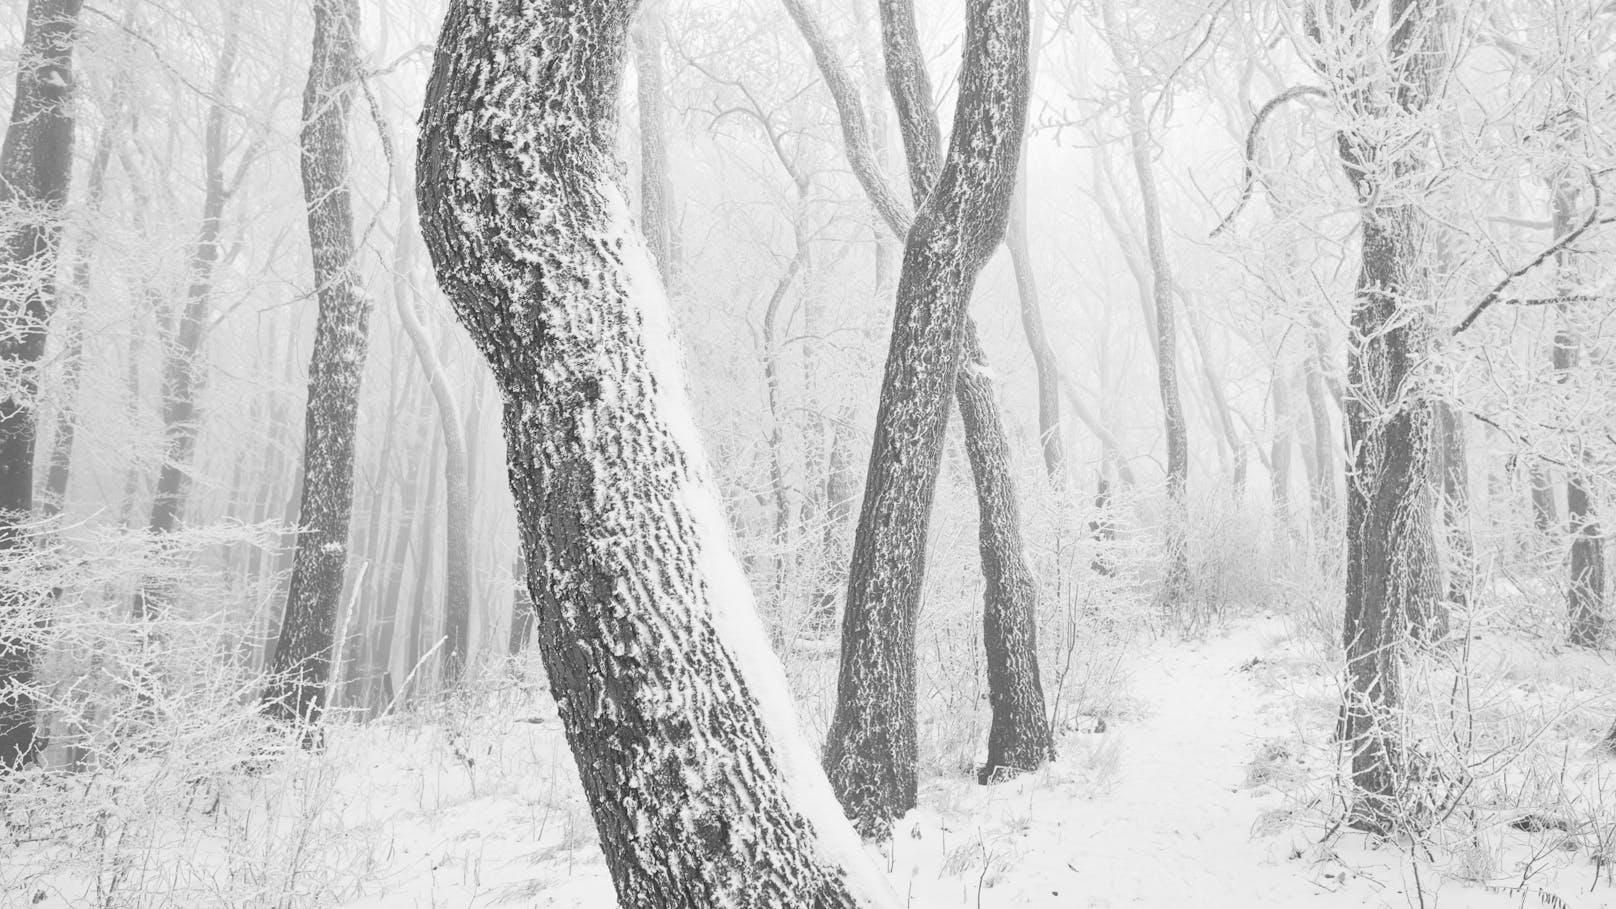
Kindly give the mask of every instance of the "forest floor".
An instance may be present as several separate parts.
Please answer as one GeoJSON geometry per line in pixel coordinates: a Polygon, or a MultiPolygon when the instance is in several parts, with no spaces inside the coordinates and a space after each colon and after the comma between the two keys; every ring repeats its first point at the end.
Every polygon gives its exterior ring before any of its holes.
{"type": "MultiPolygon", "coordinates": [[[[985,788],[961,774],[923,783],[920,808],[901,822],[891,843],[872,850],[905,904],[914,907],[1257,907],[1616,906],[1616,890],[1605,884],[1589,893],[1594,865],[1562,847],[1504,849],[1485,880],[1462,881],[1422,860],[1416,887],[1415,848],[1330,829],[1317,763],[1324,763],[1336,683],[1289,624],[1276,617],[1244,619],[1200,642],[1158,638],[1133,655],[1129,708],[1100,731],[1064,730],[1056,763],[1037,775],[985,788]]],[[[474,800],[423,821],[415,862],[399,862],[390,885],[349,907],[517,905],[608,909],[614,902],[560,739],[552,738],[543,751],[557,760],[545,772],[565,776],[537,801],[474,800]],[[532,821],[542,809],[563,818],[559,830],[532,821]]]]}
{"type": "MultiPolygon", "coordinates": [[[[1616,892],[1598,862],[1603,823],[1616,833],[1616,804],[1585,827],[1522,832],[1511,826],[1518,802],[1473,824],[1479,854],[1467,867],[1461,849],[1380,842],[1332,827],[1329,732],[1336,698],[1334,672],[1293,622],[1270,616],[1240,619],[1198,641],[1164,637],[1129,646],[1127,698],[1098,732],[1090,717],[1059,733],[1059,760],[1037,774],[987,788],[962,773],[925,780],[919,809],[901,821],[890,844],[870,848],[905,905],[915,907],[1241,907],[1616,907],[1616,892]]],[[[186,803],[153,805],[145,822],[127,804],[117,840],[71,851],[18,853],[8,897],[7,858],[0,856],[0,905],[342,906],[346,909],[464,909],[499,906],[610,909],[613,891],[558,723],[540,684],[517,673],[476,705],[447,705],[433,718],[410,717],[334,728],[325,753],[289,755],[254,772],[191,789],[186,803]]],[[[1554,705],[1609,684],[1610,667],[1574,654],[1578,675],[1530,653],[1508,664],[1488,664],[1486,674],[1505,679],[1508,704],[1530,696],[1554,705]]],[[[1583,750],[1560,765],[1560,776],[1590,779],[1601,793],[1611,763],[1583,750]]],[[[1565,741],[1586,739],[1586,724],[1565,741]]]]}

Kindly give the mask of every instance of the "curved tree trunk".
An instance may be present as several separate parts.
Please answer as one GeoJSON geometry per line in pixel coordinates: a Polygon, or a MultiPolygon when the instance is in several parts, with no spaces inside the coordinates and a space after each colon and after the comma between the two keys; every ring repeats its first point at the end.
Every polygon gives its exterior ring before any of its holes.
{"type": "MultiPolygon", "coordinates": [[[[38,374],[45,347],[47,324],[56,301],[55,275],[61,235],[60,216],[67,200],[73,155],[74,123],[71,107],[75,84],[71,55],[83,0],[28,0],[11,118],[0,151],[0,214],[16,222],[0,251],[0,310],[12,329],[0,337],[0,365],[8,374],[10,393],[0,403],[0,555],[31,547],[28,525],[33,507],[34,460],[38,374]]],[[[13,585],[0,599],[0,772],[30,763],[42,743],[36,737],[32,647],[22,629],[43,622],[44,593],[13,585]]]]}
{"type": "Polygon", "coordinates": [[[393,166],[401,207],[394,261],[392,290],[400,320],[412,345],[432,393],[444,439],[445,525],[445,564],[442,623],[445,640],[441,653],[442,683],[451,685],[459,681],[469,659],[469,631],[471,600],[471,513],[468,456],[461,411],[434,343],[421,320],[419,290],[411,276],[416,261],[417,203],[404,161],[394,160],[393,166]]]}
{"type": "Polygon", "coordinates": [[[618,93],[634,0],[533,0],[517,4],[452,0],[439,43],[423,116],[418,173],[426,242],[455,311],[484,354],[504,394],[508,466],[539,623],[539,647],[622,907],[638,909],[890,906],[896,902],[847,826],[795,725],[794,710],[733,549],[690,412],[666,294],[633,223],[613,155],[618,93]]]}
{"type": "Polygon", "coordinates": [[[298,523],[299,530],[285,614],[271,668],[275,676],[264,696],[271,713],[284,720],[315,722],[323,711],[333,643],[333,631],[346,569],[353,496],[353,470],[358,398],[368,344],[368,324],[371,308],[354,270],[355,250],[346,130],[358,75],[356,48],[358,13],[356,0],[315,0],[313,55],[304,95],[301,166],[319,308],[309,375],[303,481],[298,523]]]}
{"type": "MultiPolygon", "coordinates": [[[[883,0],[881,8],[889,84],[900,118],[915,197],[924,201],[907,234],[891,339],[851,567],[843,630],[837,703],[823,758],[841,803],[864,836],[885,837],[892,820],[914,806],[916,797],[915,620],[923,578],[929,515],[947,427],[951,391],[965,407],[990,407],[972,416],[978,431],[1004,433],[991,393],[962,391],[959,363],[975,332],[966,310],[978,271],[1004,236],[1028,96],[1026,0],[973,0],[968,4],[964,62],[952,140],[940,174],[936,171],[938,132],[909,0],[883,0]]],[[[1029,571],[1019,540],[983,546],[984,554],[1020,556],[1000,576],[1029,571]]],[[[1014,497],[1007,463],[983,462],[984,469],[1001,472],[992,488],[1014,497]]],[[[990,536],[1006,529],[984,514],[980,533],[990,536]]],[[[989,755],[989,769],[1018,770],[999,755],[989,755]]],[[[983,452],[1008,452],[1002,438],[983,452]]]]}

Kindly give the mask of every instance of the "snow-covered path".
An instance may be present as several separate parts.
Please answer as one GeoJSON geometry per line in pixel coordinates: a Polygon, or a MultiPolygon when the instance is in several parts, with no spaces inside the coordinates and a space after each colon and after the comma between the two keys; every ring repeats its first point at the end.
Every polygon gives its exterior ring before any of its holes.
{"type": "Polygon", "coordinates": [[[1131,694],[1143,706],[1138,716],[1115,723],[1105,735],[1069,735],[1063,739],[1061,761],[1044,775],[991,790],[955,793],[965,802],[943,815],[922,809],[918,839],[899,840],[897,866],[909,868],[911,905],[977,905],[988,906],[1052,906],[1249,907],[1407,905],[1395,856],[1388,855],[1369,881],[1353,881],[1345,888],[1305,862],[1291,859],[1291,837],[1251,838],[1252,824],[1265,812],[1281,806],[1281,796],[1264,786],[1247,786],[1248,767],[1266,739],[1284,733],[1279,712],[1262,709],[1272,699],[1243,667],[1283,630],[1276,621],[1259,619],[1203,643],[1154,644],[1136,657],[1131,694]],[[974,864],[956,845],[973,838],[980,843],[974,864]],[[963,866],[967,872],[950,878],[926,877],[963,866]],[[1115,747],[1114,759],[1092,757],[1115,747]],[[984,859],[999,866],[982,874],[984,859]]]}

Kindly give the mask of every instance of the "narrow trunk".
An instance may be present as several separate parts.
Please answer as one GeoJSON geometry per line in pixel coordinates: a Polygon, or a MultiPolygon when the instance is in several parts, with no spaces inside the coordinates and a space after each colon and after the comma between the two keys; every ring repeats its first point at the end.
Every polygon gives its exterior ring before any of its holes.
{"type": "Polygon", "coordinates": [[[1151,156],[1150,126],[1144,99],[1143,73],[1124,46],[1112,0],[1104,0],[1101,10],[1111,38],[1113,53],[1126,81],[1130,152],[1140,193],[1150,275],[1158,385],[1162,405],[1167,454],[1167,491],[1170,509],[1165,519],[1165,570],[1158,601],[1168,612],[1184,607],[1189,587],[1188,551],[1185,536],[1185,513],[1188,473],[1187,426],[1178,385],[1176,325],[1172,299],[1173,279],[1167,254],[1160,203],[1151,156]]]}
{"type": "MultiPolygon", "coordinates": [[[[74,141],[72,52],[82,0],[28,0],[12,112],[0,151],[0,214],[12,223],[0,252],[0,299],[9,329],[0,340],[0,362],[10,378],[5,399],[0,401],[0,553],[15,553],[8,558],[26,559],[33,542],[29,524],[33,501],[38,374],[46,343],[46,327],[56,300],[55,275],[61,235],[61,217],[69,191],[74,141]]],[[[47,594],[16,583],[0,597],[0,772],[31,763],[42,743],[36,737],[33,654],[26,629],[44,622],[47,594]]]]}
{"type": "Polygon", "coordinates": [[[1270,478],[1272,505],[1276,521],[1282,529],[1293,533],[1292,512],[1290,497],[1292,452],[1295,446],[1289,397],[1288,378],[1276,363],[1270,382],[1270,393],[1274,424],[1270,455],[1270,478]]]}
{"type": "Polygon", "coordinates": [[[539,625],[539,646],[621,906],[630,909],[804,906],[839,909],[897,904],[839,814],[796,724],[782,669],[772,656],[728,531],[687,403],[667,298],[647,249],[635,232],[613,154],[618,87],[635,0],[538,0],[516,7],[452,0],[441,36],[423,111],[418,173],[426,241],[449,299],[491,366],[505,401],[508,468],[539,625]]]}
{"type": "Polygon", "coordinates": [[[663,48],[666,43],[665,0],[647,0],[633,35],[634,66],[636,70],[641,164],[641,229],[664,278],[671,278],[678,266],[679,246],[673,215],[674,204],[668,152],[665,103],[668,88],[663,62],[663,48]]]}
{"type": "MultiPolygon", "coordinates": [[[[1591,492],[1591,479],[1584,470],[1570,469],[1566,477],[1567,522],[1570,535],[1568,613],[1570,642],[1575,646],[1597,647],[1604,635],[1605,564],[1602,538],[1591,492]]],[[[1556,305],[1557,324],[1553,347],[1553,366],[1558,382],[1567,382],[1579,364],[1581,343],[1566,303],[1556,305]]],[[[1553,185],[1552,236],[1565,236],[1577,217],[1578,189],[1569,176],[1564,176],[1553,185]]],[[[1563,296],[1576,292],[1578,285],[1577,254],[1570,249],[1563,249],[1556,254],[1558,292],[1563,296]]],[[[1577,450],[1573,460],[1587,462],[1587,453],[1577,450]]]]}
{"type": "Polygon", "coordinates": [[[356,49],[358,10],[356,0],[315,0],[315,29],[309,79],[304,93],[301,165],[319,308],[309,375],[304,462],[304,479],[299,512],[299,532],[285,614],[272,666],[274,677],[263,698],[273,714],[282,720],[312,722],[320,717],[330,666],[334,622],[344,584],[353,493],[353,469],[358,397],[367,347],[370,307],[354,270],[355,248],[346,133],[352,94],[358,79],[356,49]]]}

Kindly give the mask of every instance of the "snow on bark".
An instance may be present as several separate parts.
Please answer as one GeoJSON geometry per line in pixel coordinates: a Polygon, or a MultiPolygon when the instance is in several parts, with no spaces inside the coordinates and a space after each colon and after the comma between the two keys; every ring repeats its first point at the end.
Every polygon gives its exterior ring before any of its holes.
{"type": "Polygon", "coordinates": [[[504,390],[508,466],[538,618],[538,643],[622,906],[636,908],[889,906],[897,903],[843,818],[796,723],[783,672],[771,652],[730,540],[689,409],[667,299],[643,240],[635,233],[613,154],[617,99],[634,0],[454,0],[444,22],[423,116],[418,173],[424,233],[442,285],[504,390]]]}
{"type": "Polygon", "coordinates": [[[346,133],[353,94],[359,77],[355,43],[359,22],[356,0],[315,0],[315,27],[311,65],[303,100],[302,173],[319,308],[309,375],[303,481],[298,518],[299,529],[284,620],[271,668],[276,677],[264,694],[272,714],[287,720],[316,719],[323,709],[331,661],[334,625],[346,568],[353,495],[353,468],[358,396],[367,351],[370,302],[362,291],[354,268],[355,250],[346,133]]]}
{"type": "MultiPolygon", "coordinates": [[[[920,56],[905,60],[900,48],[913,37],[912,8],[901,0],[881,4],[890,84],[900,113],[916,198],[925,200],[907,236],[871,454],[850,571],[836,707],[825,750],[825,764],[842,805],[864,836],[879,838],[917,801],[914,630],[922,586],[930,509],[947,426],[951,392],[958,392],[962,351],[975,332],[966,312],[977,274],[1004,235],[1024,125],[1028,92],[1028,12],[1025,0],[975,0],[968,4],[964,61],[950,146],[940,174],[930,167],[936,128],[920,56]],[[930,126],[913,119],[922,110],[930,126]]],[[[975,423],[981,429],[1003,431],[995,410],[975,423]]],[[[1026,557],[1018,543],[982,550],[1026,557]]],[[[959,394],[962,408],[983,402],[982,395],[959,394]]],[[[1002,526],[983,515],[982,533],[993,534],[1002,526]]]]}
{"type": "MultiPolygon", "coordinates": [[[[61,235],[61,214],[67,198],[73,161],[74,123],[71,107],[76,83],[71,54],[83,0],[29,0],[24,17],[24,34],[11,116],[0,152],[0,222],[6,227],[0,251],[0,304],[9,329],[0,338],[0,361],[5,397],[0,403],[0,552],[28,547],[31,541],[26,527],[33,505],[33,480],[38,376],[46,339],[46,327],[56,296],[55,274],[61,235]]],[[[26,639],[15,631],[0,631],[0,770],[22,766],[32,759],[40,743],[35,738],[35,702],[32,695],[33,655],[26,639]]],[[[12,589],[0,597],[8,629],[27,625],[39,598],[30,591],[12,589]]]]}

